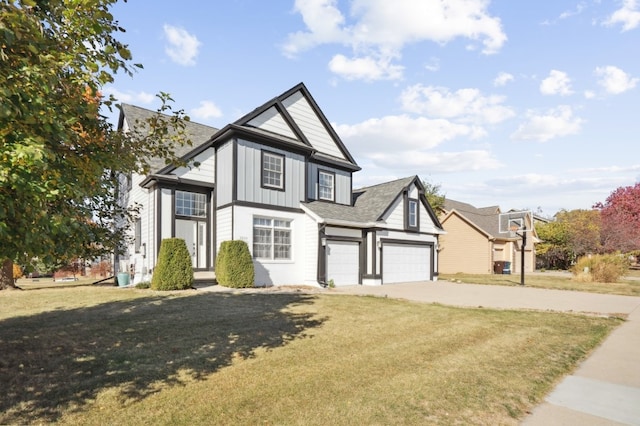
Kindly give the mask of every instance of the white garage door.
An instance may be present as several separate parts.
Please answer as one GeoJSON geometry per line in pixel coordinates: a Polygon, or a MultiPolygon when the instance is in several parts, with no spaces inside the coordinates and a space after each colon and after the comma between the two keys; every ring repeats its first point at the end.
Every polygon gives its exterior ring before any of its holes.
{"type": "Polygon", "coordinates": [[[350,285],[359,284],[359,243],[355,242],[337,241],[328,241],[327,246],[327,281],[333,280],[334,285],[338,286],[343,285],[350,285]]]}
{"type": "Polygon", "coordinates": [[[430,280],[431,272],[431,247],[426,245],[416,245],[383,243],[383,284],[430,280]]]}

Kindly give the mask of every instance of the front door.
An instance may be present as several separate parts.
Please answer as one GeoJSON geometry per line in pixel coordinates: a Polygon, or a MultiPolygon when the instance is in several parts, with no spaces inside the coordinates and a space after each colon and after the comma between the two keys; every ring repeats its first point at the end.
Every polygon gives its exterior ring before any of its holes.
{"type": "Polygon", "coordinates": [[[192,266],[197,269],[205,269],[207,265],[206,264],[206,222],[202,221],[190,220],[176,219],[175,233],[176,238],[180,238],[185,240],[187,247],[192,259],[192,266]]]}

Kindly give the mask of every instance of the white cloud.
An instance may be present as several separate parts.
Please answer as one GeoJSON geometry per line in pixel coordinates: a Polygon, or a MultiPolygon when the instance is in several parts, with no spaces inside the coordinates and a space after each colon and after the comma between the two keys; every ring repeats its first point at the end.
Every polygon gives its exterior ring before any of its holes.
{"type": "Polygon", "coordinates": [[[496,124],[514,116],[514,111],[503,104],[505,100],[504,96],[493,95],[485,96],[477,89],[466,88],[451,92],[447,88],[428,86],[418,84],[406,88],[402,93],[400,99],[404,110],[413,113],[429,115],[433,117],[456,119],[465,122],[496,124]]]}
{"type": "MultiPolygon", "coordinates": [[[[286,56],[293,57],[318,45],[332,43],[340,44],[352,48],[354,59],[348,60],[342,56],[338,59],[334,58],[331,62],[340,61],[341,65],[354,65],[369,57],[368,62],[383,63],[395,71],[402,70],[390,64],[391,60],[399,57],[403,48],[408,44],[429,41],[443,44],[458,38],[465,38],[482,45],[482,52],[486,54],[497,53],[508,39],[503,31],[500,19],[489,15],[487,9],[489,3],[485,0],[450,0],[446,2],[417,0],[354,0],[351,4],[349,22],[338,6],[337,0],[295,0],[294,11],[301,15],[305,25],[305,30],[289,34],[282,51],[286,56]]],[[[356,77],[359,73],[345,73],[346,76],[356,77]]],[[[387,78],[395,73],[381,73],[387,78]]],[[[363,73],[369,79],[369,73],[363,73]]]]}
{"type": "Polygon", "coordinates": [[[584,90],[584,95],[585,99],[592,99],[596,97],[596,93],[590,90],[586,90],[585,92],[584,90]]]}
{"type": "Polygon", "coordinates": [[[626,31],[634,29],[640,25],[640,12],[637,0],[623,0],[621,8],[617,10],[603,22],[604,25],[609,26],[613,26],[618,24],[622,24],[622,31],[626,31]]]}
{"type": "Polygon", "coordinates": [[[574,117],[571,107],[566,105],[562,105],[550,110],[546,114],[540,115],[530,111],[527,115],[527,121],[519,126],[519,127],[511,136],[512,139],[519,140],[532,140],[544,142],[554,138],[580,133],[584,120],[578,117],[574,117]]]}
{"type": "Polygon", "coordinates": [[[387,152],[411,149],[430,149],[439,145],[443,142],[461,136],[473,138],[479,138],[486,134],[483,130],[477,127],[454,123],[443,119],[428,119],[423,117],[413,118],[406,115],[399,115],[370,119],[354,125],[335,125],[336,131],[354,153],[360,153],[364,155],[371,152],[383,151],[387,152]]]}
{"type": "Polygon", "coordinates": [[[597,82],[610,94],[620,94],[634,88],[640,80],[639,78],[633,78],[622,70],[614,66],[607,66],[603,67],[597,67],[595,70],[595,74],[602,78],[597,82]]]}
{"type": "Polygon", "coordinates": [[[117,89],[112,86],[109,86],[104,88],[104,94],[107,96],[112,95],[120,102],[139,105],[140,104],[144,105],[148,105],[152,103],[156,99],[155,95],[144,92],[134,92],[128,91],[124,92],[117,89]]]}
{"type": "Polygon", "coordinates": [[[493,82],[493,85],[497,87],[500,86],[504,86],[508,83],[514,80],[514,76],[512,74],[504,72],[500,72],[493,82]]]}
{"type": "Polygon", "coordinates": [[[222,113],[220,109],[211,101],[204,100],[200,102],[200,106],[191,110],[191,114],[192,116],[201,120],[204,120],[221,117],[222,113]]]}
{"type": "Polygon", "coordinates": [[[569,95],[573,93],[571,89],[571,81],[567,74],[564,72],[556,70],[551,70],[549,76],[542,81],[540,85],[540,92],[545,95],[560,95],[565,96],[569,95]]]}
{"type": "Polygon", "coordinates": [[[165,47],[165,51],[172,61],[180,65],[188,66],[192,66],[196,64],[195,60],[198,54],[199,47],[201,44],[195,35],[188,33],[185,29],[165,24],[164,27],[164,33],[168,43],[165,47]]]}
{"type": "Polygon", "coordinates": [[[463,172],[501,168],[502,164],[492,156],[490,152],[482,150],[475,150],[456,152],[441,152],[419,151],[410,150],[399,152],[395,151],[391,152],[377,152],[367,153],[363,155],[377,166],[390,169],[403,170],[409,169],[416,170],[427,170],[431,173],[442,173],[463,172]]]}
{"type": "Polygon", "coordinates": [[[342,55],[335,55],[329,63],[329,69],[334,73],[339,75],[348,80],[363,80],[367,81],[380,80],[392,80],[401,78],[404,67],[390,64],[388,60],[383,59],[377,60],[371,57],[367,57],[350,59],[342,55]]]}

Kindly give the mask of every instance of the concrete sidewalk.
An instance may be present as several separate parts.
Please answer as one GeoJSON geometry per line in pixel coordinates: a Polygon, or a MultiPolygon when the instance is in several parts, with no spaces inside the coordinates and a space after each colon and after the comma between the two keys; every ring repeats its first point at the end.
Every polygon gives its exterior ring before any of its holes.
{"type": "Polygon", "coordinates": [[[430,282],[395,284],[382,286],[347,286],[334,289],[338,293],[370,295],[465,307],[479,307],[505,309],[519,309],[627,316],[627,321],[615,330],[576,370],[572,375],[566,377],[522,423],[527,426],[582,425],[640,425],[640,297],[609,295],[568,291],[538,289],[534,288],[461,284],[440,281],[430,282]]]}

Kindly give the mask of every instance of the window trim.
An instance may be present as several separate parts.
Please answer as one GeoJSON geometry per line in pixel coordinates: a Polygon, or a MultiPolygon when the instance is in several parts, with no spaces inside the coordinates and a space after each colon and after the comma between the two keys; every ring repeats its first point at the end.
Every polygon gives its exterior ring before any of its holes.
{"type": "Polygon", "coordinates": [[[414,198],[407,198],[406,200],[405,227],[406,229],[412,231],[419,231],[420,215],[419,200],[414,198]],[[412,205],[415,205],[415,224],[412,225],[411,221],[412,217],[411,208],[412,205]]]}
{"type": "Polygon", "coordinates": [[[256,260],[276,262],[289,262],[293,261],[293,226],[292,228],[293,219],[289,219],[256,215],[252,219],[252,258],[256,260]],[[255,247],[256,243],[255,238],[255,229],[266,229],[270,230],[270,243],[269,257],[257,257],[255,247]],[[288,253],[288,257],[286,258],[276,257],[276,244],[275,231],[278,230],[285,230],[289,232],[288,253]],[[256,225],[255,223],[256,219],[266,220],[270,221],[270,225],[256,225]],[[287,222],[288,227],[276,226],[275,221],[287,222]]]}
{"type": "MultiPolygon", "coordinates": [[[[173,203],[174,213],[176,217],[204,220],[208,217],[208,198],[206,193],[200,192],[181,190],[176,190],[174,194],[174,199],[173,203]],[[178,209],[177,205],[178,201],[178,193],[190,194],[194,195],[194,202],[196,202],[195,197],[200,196],[204,198],[203,207],[203,213],[201,216],[181,213],[178,213],[178,209]]],[[[194,206],[194,210],[198,210],[194,206]]]]}
{"type": "Polygon", "coordinates": [[[260,171],[261,171],[260,178],[261,184],[261,188],[272,190],[283,191],[285,190],[285,164],[286,158],[284,154],[280,154],[272,151],[261,150],[260,171]],[[265,183],[265,156],[269,156],[280,159],[281,163],[281,169],[280,173],[281,181],[279,186],[265,183]]]}
{"type": "Polygon", "coordinates": [[[336,196],[336,176],[335,172],[330,171],[322,169],[318,169],[318,188],[317,199],[319,200],[326,201],[335,202],[336,196]],[[331,198],[322,198],[321,194],[320,175],[324,174],[332,177],[331,198]]]}
{"type": "Polygon", "coordinates": [[[139,218],[135,220],[134,227],[134,251],[135,253],[139,253],[142,251],[140,251],[142,243],[142,220],[139,218]]]}

